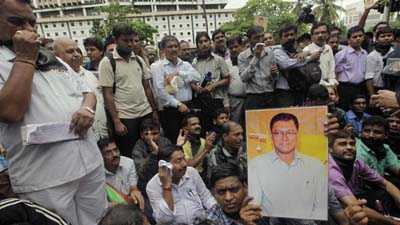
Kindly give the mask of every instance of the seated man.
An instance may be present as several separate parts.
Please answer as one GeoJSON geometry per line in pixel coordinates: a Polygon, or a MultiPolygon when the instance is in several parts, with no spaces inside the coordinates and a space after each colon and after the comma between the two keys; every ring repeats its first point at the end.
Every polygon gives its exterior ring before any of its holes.
{"type": "Polygon", "coordinates": [[[120,152],[116,145],[110,138],[105,138],[98,141],[97,144],[102,154],[104,160],[104,164],[106,171],[106,188],[107,196],[109,204],[108,205],[109,207],[122,202],[134,205],[138,204],[142,210],[144,207],[144,201],[142,196],[136,185],[137,183],[137,175],[134,163],[132,159],[122,156],[120,156],[120,152]]]}
{"type": "Polygon", "coordinates": [[[214,111],[212,115],[212,121],[211,130],[208,132],[214,132],[216,133],[216,137],[214,142],[213,145],[217,144],[221,138],[222,134],[221,131],[221,126],[229,120],[229,112],[224,108],[219,108],[214,111]]]}
{"type": "Polygon", "coordinates": [[[215,166],[222,163],[226,163],[230,162],[239,165],[242,170],[247,174],[247,159],[246,144],[243,140],[243,129],[240,124],[233,121],[229,121],[221,126],[222,137],[220,142],[215,145],[208,156],[207,162],[208,166],[207,170],[209,175],[215,166]]]}
{"type": "Polygon", "coordinates": [[[199,117],[193,114],[190,114],[185,116],[182,122],[183,132],[184,137],[185,135],[185,144],[182,146],[184,151],[185,156],[185,160],[187,160],[187,165],[196,168],[204,180],[206,174],[204,166],[204,160],[208,155],[213,146],[213,143],[215,139],[215,132],[207,133],[206,139],[200,138],[201,132],[201,126],[199,117]]]}
{"type": "Polygon", "coordinates": [[[389,126],[389,130],[386,136],[386,144],[388,144],[393,152],[398,156],[400,155],[400,115],[396,114],[398,115],[392,115],[386,118],[387,123],[388,121],[389,126]]]}
{"type": "Polygon", "coordinates": [[[388,145],[384,144],[386,138],[386,134],[388,131],[388,127],[384,118],[380,116],[372,116],[365,120],[362,126],[362,130],[360,134],[360,139],[357,139],[356,142],[357,158],[361,160],[366,164],[372,169],[376,171],[379,175],[384,176],[386,171],[390,172],[398,176],[400,175],[400,161],[390,148],[388,145]]]}
{"type": "Polygon", "coordinates": [[[356,158],[355,138],[353,133],[342,130],[329,142],[329,149],[330,155],[328,156],[329,172],[329,182],[335,192],[336,197],[345,205],[348,206],[357,201],[357,198],[367,198],[367,207],[363,208],[367,215],[369,222],[368,224],[397,224],[395,221],[379,213],[370,207],[375,207],[375,199],[381,199],[386,207],[388,213],[399,212],[399,208],[396,207],[390,197],[392,197],[398,206],[400,202],[400,191],[391,183],[385,179],[361,161],[356,158]],[[374,199],[377,191],[368,191],[366,187],[367,183],[377,185],[391,196],[380,196],[374,199]]]}
{"type": "Polygon", "coordinates": [[[367,100],[365,95],[355,95],[350,101],[350,110],[346,112],[347,123],[348,123],[353,127],[354,127],[356,135],[358,135],[361,131],[362,124],[365,119],[372,116],[365,112],[367,107],[367,100]]]}
{"type": "Polygon", "coordinates": [[[137,208],[135,208],[131,206],[123,204],[119,204],[110,208],[101,220],[98,225],[119,225],[123,224],[136,225],[148,225],[148,223],[144,217],[142,212],[137,208]]]}
{"type": "MultiPolygon", "coordinates": [[[[211,179],[211,184],[212,192],[218,204],[211,208],[207,214],[206,221],[211,221],[219,225],[228,225],[255,224],[262,225],[267,224],[268,220],[266,217],[262,217],[260,213],[261,209],[259,205],[249,204],[253,197],[247,196],[247,185],[245,175],[241,169],[237,165],[230,163],[224,163],[216,166],[212,172],[211,179]]],[[[367,219],[365,214],[359,206],[365,203],[365,200],[361,201],[356,205],[349,207],[344,210],[342,208],[335,196],[332,189],[329,189],[329,202],[328,200],[329,215],[332,216],[336,223],[340,225],[356,224],[359,225],[366,224],[367,219]]],[[[269,224],[271,225],[286,224],[294,224],[298,225],[309,224],[317,224],[317,222],[309,220],[307,220],[271,218],[269,224]]]]}
{"type": "Polygon", "coordinates": [[[137,173],[138,177],[138,181],[137,186],[142,193],[144,198],[145,204],[144,213],[150,223],[155,224],[155,220],[151,217],[153,212],[146,192],[146,186],[150,179],[157,173],[158,169],[158,161],[160,158],[160,153],[165,147],[170,145],[171,141],[165,137],[160,135],[160,124],[156,119],[148,118],[143,120],[140,126],[140,137],[137,141],[133,149],[132,154],[132,159],[134,160],[137,173]]]}
{"type": "Polygon", "coordinates": [[[162,152],[165,153],[164,159],[169,162],[159,167],[159,173],[152,178],[147,185],[146,191],[151,203],[154,212],[153,216],[158,225],[187,224],[193,224],[194,221],[199,218],[204,218],[206,210],[211,208],[216,202],[202,180],[198,172],[193,167],[187,167],[187,165],[182,148],[177,146],[174,146],[162,152]]]}

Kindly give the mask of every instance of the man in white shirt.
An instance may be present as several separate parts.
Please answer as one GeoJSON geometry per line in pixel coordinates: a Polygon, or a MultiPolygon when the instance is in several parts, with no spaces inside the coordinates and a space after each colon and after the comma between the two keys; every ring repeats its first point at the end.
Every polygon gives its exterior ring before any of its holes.
{"type": "Polygon", "coordinates": [[[302,51],[313,53],[319,51],[321,52],[319,60],[319,66],[321,70],[322,74],[319,84],[326,86],[333,86],[338,84],[335,73],[335,59],[332,50],[330,46],[326,44],[328,37],[329,32],[327,23],[318,23],[313,25],[311,29],[311,33],[312,43],[305,47],[302,51]]]}
{"type": "Polygon", "coordinates": [[[104,101],[103,97],[102,90],[97,79],[92,72],[85,69],[81,66],[83,60],[82,53],[79,47],[76,42],[69,38],[65,37],[62,37],[55,40],[53,46],[55,55],[63,60],[69,66],[84,80],[85,80],[88,86],[96,96],[97,101],[96,106],[95,116],[92,128],[95,134],[96,140],[100,140],[100,139],[108,136],[107,125],[107,121],[104,106],[104,101]]]}
{"type": "Polygon", "coordinates": [[[216,201],[202,180],[198,172],[192,167],[187,167],[183,151],[181,147],[172,146],[163,150],[164,159],[170,162],[165,166],[159,166],[159,173],[152,178],[147,185],[146,191],[151,203],[153,210],[153,217],[159,225],[193,224],[196,219],[201,219],[205,217],[206,209],[209,209],[217,203],[216,201]]]}

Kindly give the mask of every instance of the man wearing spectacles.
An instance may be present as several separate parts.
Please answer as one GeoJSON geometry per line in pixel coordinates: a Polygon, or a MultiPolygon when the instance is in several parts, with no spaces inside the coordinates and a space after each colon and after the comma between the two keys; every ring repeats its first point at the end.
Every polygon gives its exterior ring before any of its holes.
{"type": "Polygon", "coordinates": [[[270,129],[271,137],[274,148],[272,152],[259,156],[254,159],[249,161],[249,191],[254,197],[254,204],[261,204],[262,214],[274,217],[299,218],[304,219],[327,220],[327,176],[322,162],[317,159],[301,154],[297,151],[296,146],[299,130],[299,123],[297,118],[293,114],[287,113],[279,113],[272,118],[270,122],[270,129]]]}

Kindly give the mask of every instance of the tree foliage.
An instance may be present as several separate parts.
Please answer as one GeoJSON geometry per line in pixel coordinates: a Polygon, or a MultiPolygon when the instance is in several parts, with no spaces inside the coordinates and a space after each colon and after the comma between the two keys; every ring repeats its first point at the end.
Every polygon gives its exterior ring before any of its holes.
{"type": "MultiPolygon", "coordinates": [[[[268,21],[266,30],[272,32],[276,37],[278,33],[281,26],[285,23],[295,23],[298,15],[292,12],[294,8],[296,3],[280,0],[249,0],[246,5],[239,9],[234,12],[234,21],[229,22],[224,24],[222,27],[227,33],[232,34],[244,34],[248,28],[254,24],[255,16],[261,16],[266,17],[268,21]]],[[[300,28],[299,33],[305,32],[305,26],[301,24],[300,28]]]]}
{"type": "Polygon", "coordinates": [[[105,16],[103,21],[97,20],[93,21],[93,26],[90,32],[94,35],[102,39],[103,39],[112,32],[112,28],[119,23],[126,23],[132,25],[135,29],[142,37],[145,42],[153,44],[153,34],[157,32],[157,29],[149,25],[138,19],[134,20],[128,16],[135,14],[140,14],[139,10],[130,5],[121,5],[117,2],[118,3],[113,3],[109,5],[105,6],[98,7],[96,10],[105,16]]]}
{"type": "Polygon", "coordinates": [[[321,22],[324,22],[331,25],[339,22],[339,12],[345,12],[345,9],[340,6],[336,5],[333,0],[314,0],[314,1],[317,5],[313,10],[316,16],[316,19],[321,22]]]}

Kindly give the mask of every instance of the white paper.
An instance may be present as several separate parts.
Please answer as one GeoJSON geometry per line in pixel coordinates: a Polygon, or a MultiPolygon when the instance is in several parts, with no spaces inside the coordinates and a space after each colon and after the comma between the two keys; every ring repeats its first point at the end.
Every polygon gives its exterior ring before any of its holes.
{"type": "Polygon", "coordinates": [[[35,124],[30,124],[22,127],[21,132],[22,140],[24,145],[37,144],[42,144],[58,142],[62,141],[78,139],[80,135],[76,135],[73,131],[71,133],[69,127],[71,122],[57,122],[53,123],[35,124]]]}

